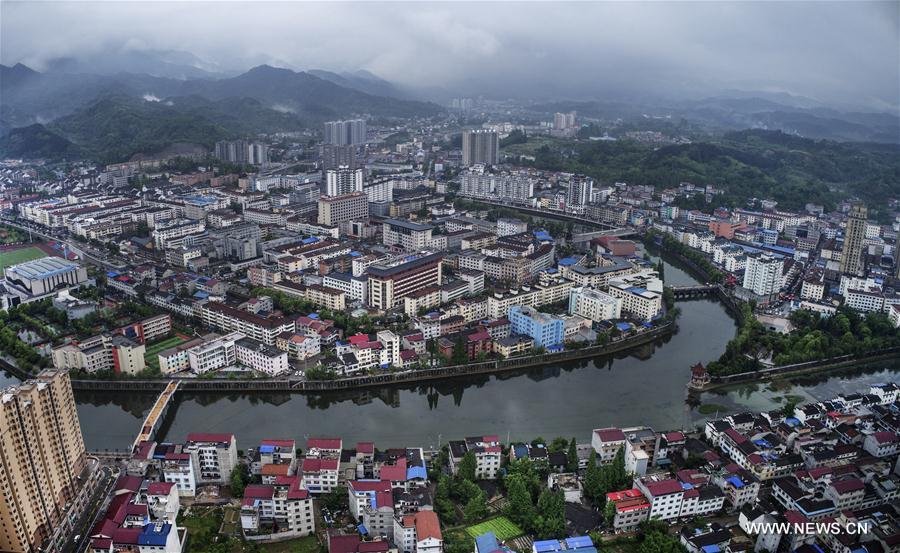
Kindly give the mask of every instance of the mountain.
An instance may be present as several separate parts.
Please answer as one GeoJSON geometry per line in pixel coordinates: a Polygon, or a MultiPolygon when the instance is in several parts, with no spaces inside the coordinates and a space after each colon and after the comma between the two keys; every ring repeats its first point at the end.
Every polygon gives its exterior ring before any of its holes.
{"type": "Polygon", "coordinates": [[[112,47],[95,54],[83,54],[77,58],[71,57],[55,58],[47,62],[45,71],[52,73],[111,75],[121,74],[125,67],[129,73],[182,80],[196,78],[214,78],[226,76],[225,72],[215,65],[205,61],[188,52],[173,50],[139,50],[112,47]]]}
{"type": "Polygon", "coordinates": [[[636,99],[632,102],[601,101],[557,102],[531,105],[530,110],[546,115],[558,111],[577,111],[580,116],[599,119],[608,122],[623,120],[627,123],[638,123],[641,130],[665,130],[665,124],[673,125],[682,119],[705,132],[721,133],[746,129],[777,130],[802,137],[847,142],[865,142],[900,143],[900,117],[892,113],[844,111],[826,107],[810,99],[778,93],[754,95],[749,92],[732,95],[721,95],[695,100],[672,102],[659,101],[648,103],[636,99]]]}
{"type": "Polygon", "coordinates": [[[409,101],[375,95],[339,85],[311,74],[266,66],[259,66],[235,77],[177,79],[140,73],[95,74],[61,71],[35,72],[24,66],[3,67],[0,82],[0,119],[7,128],[48,122],[70,114],[107,95],[129,96],[134,98],[155,97],[199,96],[211,100],[221,100],[234,97],[256,99],[266,107],[303,116],[311,126],[328,119],[364,114],[385,118],[431,115],[441,112],[441,107],[429,103],[409,101]]]}
{"type": "Polygon", "coordinates": [[[407,94],[396,87],[391,83],[367,71],[362,70],[354,72],[343,72],[339,74],[333,72],[322,70],[308,70],[307,72],[319,78],[326,80],[343,87],[353,89],[371,95],[402,99],[409,99],[407,94]]]}
{"type": "Polygon", "coordinates": [[[0,153],[10,157],[37,157],[60,158],[79,154],[106,162],[125,160],[139,154],[153,154],[166,149],[173,144],[196,145],[209,150],[217,140],[254,136],[258,133],[295,130],[304,127],[304,122],[294,114],[275,111],[264,106],[260,101],[250,98],[227,98],[220,100],[210,100],[197,96],[193,96],[146,100],[125,95],[105,95],[95,102],[48,124],[13,129],[0,144],[0,153]]]}
{"type": "Polygon", "coordinates": [[[70,141],[39,124],[35,124],[25,127],[14,128],[6,135],[0,138],[0,155],[7,158],[23,158],[27,159],[46,158],[60,158],[80,155],[79,149],[70,141]]]}
{"type": "Polygon", "coordinates": [[[379,117],[408,117],[437,114],[441,111],[441,107],[429,103],[396,99],[370,94],[342,86],[307,72],[298,72],[262,64],[236,77],[214,80],[192,80],[184,82],[180,89],[182,95],[195,94],[213,99],[218,99],[230,96],[253,97],[272,107],[287,111],[292,111],[315,120],[325,120],[329,118],[366,114],[379,117]]]}

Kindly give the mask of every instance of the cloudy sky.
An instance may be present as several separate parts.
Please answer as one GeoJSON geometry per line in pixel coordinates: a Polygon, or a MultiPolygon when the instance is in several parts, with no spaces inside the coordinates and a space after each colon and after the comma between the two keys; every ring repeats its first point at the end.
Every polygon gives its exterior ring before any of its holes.
{"type": "Polygon", "coordinates": [[[365,69],[396,83],[471,93],[580,98],[602,95],[696,96],[730,88],[789,92],[825,101],[897,110],[900,100],[900,2],[545,2],[457,2],[453,3],[377,2],[20,2],[0,1],[0,61],[7,65],[19,62],[41,69],[53,58],[116,59],[111,54],[149,49],[191,52],[214,68],[239,71],[262,62],[296,69],[319,68],[337,71],[365,69]]]}

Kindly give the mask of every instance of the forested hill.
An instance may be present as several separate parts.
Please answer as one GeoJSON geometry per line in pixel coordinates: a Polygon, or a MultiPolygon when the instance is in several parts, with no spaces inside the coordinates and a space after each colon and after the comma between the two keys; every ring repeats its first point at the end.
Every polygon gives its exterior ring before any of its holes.
{"type": "Polygon", "coordinates": [[[686,182],[702,185],[711,184],[726,191],[722,203],[741,205],[750,197],[773,198],[784,208],[800,209],[808,202],[821,203],[830,206],[842,198],[858,196],[875,209],[883,197],[900,194],[900,145],[839,142],[801,138],[776,131],[744,130],[695,143],[657,147],[627,140],[611,141],[586,141],[560,146],[546,145],[536,150],[534,164],[537,168],[585,173],[605,184],[624,182],[667,188],[686,182]]]}

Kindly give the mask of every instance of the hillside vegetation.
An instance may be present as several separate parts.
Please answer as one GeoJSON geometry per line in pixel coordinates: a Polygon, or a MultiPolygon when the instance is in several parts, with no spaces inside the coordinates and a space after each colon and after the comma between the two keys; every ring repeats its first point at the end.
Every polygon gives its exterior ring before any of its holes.
{"type": "Polygon", "coordinates": [[[807,201],[831,206],[842,197],[857,196],[877,210],[880,200],[889,194],[896,195],[900,189],[900,145],[847,143],[801,138],[775,131],[746,130],[728,133],[721,137],[689,144],[654,147],[628,140],[579,142],[556,146],[546,145],[536,150],[533,165],[543,169],[572,171],[590,175],[605,184],[622,181],[632,184],[652,185],[658,188],[674,187],[683,181],[701,185],[711,184],[726,191],[722,203],[741,206],[751,197],[773,198],[784,208],[801,210],[807,201]]]}

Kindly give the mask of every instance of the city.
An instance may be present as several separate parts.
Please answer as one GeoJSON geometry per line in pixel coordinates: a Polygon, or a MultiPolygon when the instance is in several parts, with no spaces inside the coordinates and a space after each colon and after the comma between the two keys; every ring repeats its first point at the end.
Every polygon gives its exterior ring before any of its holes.
{"type": "MultiPolygon", "coordinates": [[[[735,30],[739,20],[708,5],[690,17],[658,5],[649,17],[687,18],[702,41],[732,49],[752,90],[735,90],[725,68],[692,90],[643,95],[664,48],[630,68],[633,83],[543,82],[505,64],[521,56],[497,6],[484,5],[483,23],[462,22],[443,5],[284,2],[245,16],[275,32],[291,20],[323,44],[339,44],[313,22],[370,17],[373,25],[352,42],[383,34],[377,49],[395,54],[363,61],[341,48],[319,50],[285,34],[293,52],[257,29],[233,40],[246,50],[229,61],[211,46],[215,32],[203,7],[173,2],[186,16],[174,22],[166,4],[49,6],[4,2],[0,114],[0,552],[213,553],[884,553],[900,551],[900,67],[897,51],[873,45],[900,39],[896,5],[863,1],[856,20],[840,2],[822,9],[826,32],[865,35],[867,17],[891,19],[873,34],[870,69],[834,57],[835,72],[871,85],[867,96],[833,85],[809,68],[827,55],[800,47],[801,36],[780,38],[793,70],[782,76],[765,51],[747,52],[704,27],[713,20],[735,30]],[[71,56],[37,41],[40,20],[81,22],[108,42],[105,54],[70,32],[60,36],[71,56]],[[432,26],[492,34],[495,46],[447,45],[419,35],[432,26]],[[385,30],[395,23],[408,30],[421,55],[446,56],[446,74],[411,66],[407,45],[385,30]],[[118,22],[145,17],[126,31],[97,27],[99,14],[118,22]],[[189,45],[195,53],[146,46],[189,45]]],[[[536,36],[548,3],[512,4],[535,45],[569,56],[554,65],[532,52],[533,74],[578,73],[567,60],[588,55],[554,36],[536,36]]],[[[579,30],[594,18],[626,21],[650,4],[584,3],[558,6],[579,30]]],[[[729,5],[759,26],[781,16],[821,39],[799,6],[729,5]]],[[[222,3],[221,25],[242,30],[241,2],[222,3]]],[[[597,71],[620,66],[601,55],[584,63],[597,71]]],[[[681,66],[688,74],[714,67],[708,60],[681,66]]],[[[638,53],[642,47],[617,30],[612,33],[638,53]]]]}

